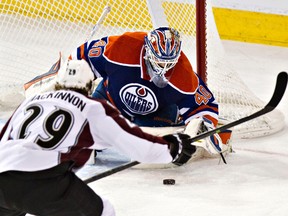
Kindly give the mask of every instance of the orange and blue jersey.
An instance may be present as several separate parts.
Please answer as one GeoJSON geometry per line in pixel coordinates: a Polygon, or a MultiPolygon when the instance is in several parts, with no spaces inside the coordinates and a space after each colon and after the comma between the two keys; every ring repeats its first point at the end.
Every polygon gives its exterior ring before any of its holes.
{"type": "Polygon", "coordinates": [[[91,67],[96,77],[102,77],[107,97],[118,109],[124,116],[142,116],[151,114],[173,104],[177,105],[183,119],[186,124],[193,118],[204,116],[212,121],[216,127],[218,120],[218,105],[212,93],[194,71],[188,59],[182,51],[178,62],[175,67],[168,71],[165,75],[169,80],[168,86],[161,88],[157,87],[150,79],[147,70],[144,58],[145,51],[144,44],[144,37],[148,33],[140,32],[128,32],[118,36],[110,36],[99,39],[86,42],[77,48],[69,57],[71,59],[85,59],[91,67]]]}

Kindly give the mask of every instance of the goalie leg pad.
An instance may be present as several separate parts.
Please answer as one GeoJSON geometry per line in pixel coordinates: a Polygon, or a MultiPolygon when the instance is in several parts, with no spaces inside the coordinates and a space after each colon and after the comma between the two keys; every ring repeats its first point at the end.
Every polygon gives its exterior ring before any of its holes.
{"type": "MultiPolygon", "coordinates": [[[[218,133],[218,134],[222,141],[222,153],[225,157],[228,154],[233,152],[232,145],[232,141],[231,143],[232,137],[232,131],[230,130],[225,130],[225,131],[218,133]]],[[[204,151],[203,153],[203,157],[206,158],[210,158],[219,157],[219,154],[212,154],[207,151],[204,151]]]]}

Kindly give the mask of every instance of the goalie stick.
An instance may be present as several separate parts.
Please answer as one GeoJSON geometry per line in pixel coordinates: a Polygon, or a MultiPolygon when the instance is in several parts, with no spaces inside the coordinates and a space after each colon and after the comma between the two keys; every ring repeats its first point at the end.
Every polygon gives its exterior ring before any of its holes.
{"type": "MultiPolygon", "coordinates": [[[[283,71],[278,74],[275,88],[272,97],[266,106],[260,110],[250,115],[224,125],[217,128],[198,135],[194,137],[190,138],[191,143],[202,139],[225,130],[241,124],[256,118],[274,110],[280,102],[285,92],[287,86],[288,80],[288,73],[283,71]]],[[[94,176],[83,181],[87,184],[100,179],[108,176],[118,172],[134,166],[139,164],[140,163],[136,161],[132,161],[132,162],[124,164],[120,166],[94,176]]]]}
{"type": "Polygon", "coordinates": [[[87,37],[86,41],[87,43],[87,41],[92,39],[96,32],[100,27],[106,17],[111,10],[111,8],[108,4],[107,6],[105,6],[102,13],[99,18],[97,22],[94,26],[89,36],[87,37]]]}

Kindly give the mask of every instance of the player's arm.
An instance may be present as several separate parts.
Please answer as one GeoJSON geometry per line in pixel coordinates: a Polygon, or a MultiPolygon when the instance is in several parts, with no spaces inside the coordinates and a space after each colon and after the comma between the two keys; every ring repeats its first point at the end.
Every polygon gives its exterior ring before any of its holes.
{"type": "Polygon", "coordinates": [[[114,108],[113,106],[106,102],[102,101],[102,106],[97,108],[95,106],[94,110],[89,119],[91,131],[95,140],[98,139],[95,142],[94,148],[99,149],[99,146],[103,148],[113,147],[120,152],[134,160],[144,163],[166,163],[173,162],[178,165],[182,165],[189,160],[196,149],[196,147],[190,144],[188,135],[182,134],[167,135],[162,137],[149,134],[144,132],[137,126],[133,124],[119,114],[119,111],[114,108]],[[96,124],[101,121],[101,123],[96,124]]]}

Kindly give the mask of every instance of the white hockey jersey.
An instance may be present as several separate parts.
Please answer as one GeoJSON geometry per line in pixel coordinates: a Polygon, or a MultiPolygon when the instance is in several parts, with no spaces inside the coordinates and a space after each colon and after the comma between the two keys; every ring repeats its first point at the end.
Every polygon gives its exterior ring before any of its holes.
{"type": "Polygon", "coordinates": [[[66,91],[62,90],[36,95],[25,100],[18,108],[4,126],[0,135],[0,172],[11,170],[28,171],[36,171],[50,168],[55,166],[62,162],[69,161],[75,161],[75,169],[83,166],[90,156],[93,149],[103,149],[112,147],[134,160],[146,163],[168,163],[173,161],[169,151],[167,143],[163,138],[154,136],[143,132],[140,128],[129,122],[119,114],[117,110],[105,101],[101,101],[90,98],[73,91],[66,91]]]}

